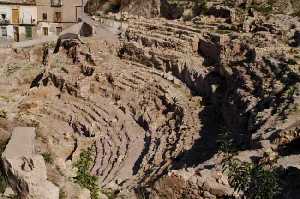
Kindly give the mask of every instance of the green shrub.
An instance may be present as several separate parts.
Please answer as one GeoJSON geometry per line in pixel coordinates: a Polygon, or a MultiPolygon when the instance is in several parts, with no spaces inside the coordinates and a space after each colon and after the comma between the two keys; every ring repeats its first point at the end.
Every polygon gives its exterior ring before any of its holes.
{"type": "Polygon", "coordinates": [[[226,154],[229,154],[237,152],[239,148],[236,143],[233,137],[233,136],[232,132],[225,128],[221,128],[219,131],[219,133],[217,139],[217,143],[218,151],[222,152],[226,154]]]}
{"type": "Polygon", "coordinates": [[[51,153],[47,152],[41,154],[43,157],[46,163],[51,164],[53,164],[54,161],[51,153]]]}
{"type": "Polygon", "coordinates": [[[75,183],[78,183],[81,187],[86,188],[89,190],[90,190],[91,196],[92,199],[99,199],[99,192],[100,190],[97,183],[98,179],[98,177],[97,176],[93,176],[90,174],[90,170],[93,164],[93,156],[92,149],[91,147],[86,150],[84,150],[80,153],[80,157],[74,165],[77,169],[77,174],[74,178],[75,183]]]}
{"type": "Polygon", "coordinates": [[[286,92],[287,98],[291,99],[291,97],[292,99],[295,93],[296,89],[296,87],[295,86],[291,86],[287,88],[286,92]]]}
{"type": "Polygon", "coordinates": [[[273,170],[269,170],[265,169],[262,165],[259,165],[252,163],[241,162],[241,161],[234,159],[229,159],[223,163],[224,172],[227,172],[229,178],[229,182],[232,187],[238,192],[242,191],[245,198],[250,199],[274,199],[280,192],[279,179],[276,172],[273,170]]]}
{"type": "Polygon", "coordinates": [[[270,3],[264,3],[262,4],[254,4],[251,6],[250,7],[257,11],[262,13],[265,14],[270,14],[273,10],[273,5],[270,3]]]}
{"type": "Polygon", "coordinates": [[[222,151],[225,155],[225,157],[222,164],[223,168],[223,172],[227,174],[229,182],[236,192],[240,192],[244,196],[241,198],[254,199],[274,199],[279,195],[281,190],[280,186],[280,182],[279,178],[275,169],[272,169],[272,165],[274,164],[273,160],[269,160],[263,164],[258,164],[245,162],[232,158],[242,147],[237,144],[234,139],[231,131],[227,130],[226,128],[222,128],[219,133],[217,142],[219,151],[222,151]],[[265,169],[268,167],[269,169],[265,169]]]}
{"type": "Polygon", "coordinates": [[[110,190],[106,189],[108,190],[102,190],[102,193],[109,199],[113,199],[117,198],[117,195],[114,191],[110,190]]]}

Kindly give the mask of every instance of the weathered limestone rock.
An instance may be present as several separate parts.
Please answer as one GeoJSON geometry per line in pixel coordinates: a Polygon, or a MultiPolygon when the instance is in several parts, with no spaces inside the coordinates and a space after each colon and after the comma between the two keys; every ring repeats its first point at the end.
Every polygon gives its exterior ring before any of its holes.
{"type": "Polygon", "coordinates": [[[13,191],[12,188],[8,187],[7,187],[5,191],[2,195],[0,193],[0,198],[3,199],[7,199],[11,198],[16,197],[16,195],[13,191]]]}
{"type": "Polygon", "coordinates": [[[256,55],[254,49],[253,49],[242,41],[238,39],[233,39],[227,35],[211,34],[207,34],[204,38],[200,39],[199,44],[199,52],[205,59],[205,64],[210,65],[218,64],[224,67],[228,66],[235,65],[242,62],[250,62],[254,61],[256,55]]]}
{"type": "Polygon", "coordinates": [[[286,156],[278,159],[277,165],[281,166],[286,169],[290,167],[291,167],[295,168],[300,169],[300,162],[299,155],[289,155],[291,156],[286,156]]]}
{"type": "Polygon", "coordinates": [[[221,171],[217,171],[213,169],[209,170],[205,169],[200,171],[190,169],[187,170],[170,171],[167,176],[158,181],[154,186],[156,191],[150,194],[151,198],[159,198],[164,197],[170,199],[187,197],[185,198],[197,199],[201,198],[209,199],[222,198],[233,195],[233,189],[229,186],[228,182],[227,177],[223,175],[221,171]]]}
{"type": "Polygon", "coordinates": [[[134,0],[123,0],[125,1],[121,1],[120,11],[121,10],[127,12],[133,15],[136,15],[145,17],[149,18],[150,17],[155,17],[159,16],[160,12],[160,0],[138,0],[140,1],[134,0]]]}
{"type": "Polygon", "coordinates": [[[201,38],[199,42],[198,51],[206,60],[205,59],[206,64],[210,65],[217,64],[221,62],[221,46],[224,45],[225,45],[230,42],[228,41],[230,40],[228,36],[218,35],[214,34],[210,34],[202,38],[201,38]]]}
{"type": "Polygon", "coordinates": [[[18,127],[13,130],[12,136],[2,156],[2,160],[3,172],[6,176],[9,184],[17,195],[22,199],[39,199],[43,198],[48,199],[59,199],[59,189],[53,184],[47,180],[47,176],[45,163],[43,157],[35,153],[34,145],[35,135],[35,129],[27,127],[18,127]]]}
{"type": "MultiPolygon", "coordinates": [[[[73,183],[69,182],[63,186],[61,191],[66,198],[79,199],[90,199],[90,191],[88,189],[84,189],[80,187],[80,185],[73,183]]],[[[100,198],[102,199],[102,197],[100,198]]]]}

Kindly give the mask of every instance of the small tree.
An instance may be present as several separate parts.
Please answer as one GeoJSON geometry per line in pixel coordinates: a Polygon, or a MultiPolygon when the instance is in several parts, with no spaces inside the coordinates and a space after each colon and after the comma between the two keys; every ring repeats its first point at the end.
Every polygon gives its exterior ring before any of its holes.
{"type": "Polygon", "coordinates": [[[263,165],[251,163],[242,162],[236,159],[228,159],[224,162],[223,167],[224,171],[227,172],[228,178],[229,176],[229,181],[230,185],[234,188],[234,190],[238,192],[242,192],[245,198],[250,199],[273,199],[277,197],[280,192],[279,179],[276,172],[273,170],[269,170],[265,169],[263,165]]]}
{"type": "Polygon", "coordinates": [[[84,150],[80,153],[80,157],[74,165],[77,169],[77,174],[74,178],[75,183],[78,183],[81,187],[86,188],[89,190],[90,190],[91,195],[91,199],[99,199],[99,192],[100,190],[97,183],[98,179],[98,177],[90,174],[90,170],[92,166],[93,162],[93,156],[92,149],[91,147],[86,150],[84,150]]]}

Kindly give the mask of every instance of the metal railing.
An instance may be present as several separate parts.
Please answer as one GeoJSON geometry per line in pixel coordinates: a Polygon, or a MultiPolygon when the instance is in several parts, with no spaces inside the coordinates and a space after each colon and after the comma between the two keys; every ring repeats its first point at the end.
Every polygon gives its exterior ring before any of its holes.
{"type": "Polygon", "coordinates": [[[11,22],[7,19],[0,19],[0,25],[6,25],[10,23],[11,22]]]}

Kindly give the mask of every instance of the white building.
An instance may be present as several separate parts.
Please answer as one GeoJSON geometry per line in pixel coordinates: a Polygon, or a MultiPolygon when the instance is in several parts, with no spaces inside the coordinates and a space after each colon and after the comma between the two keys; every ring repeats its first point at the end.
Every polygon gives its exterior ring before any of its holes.
{"type": "Polygon", "coordinates": [[[72,26],[78,22],[82,14],[84,2],[87,0],[36,0],[36,4],[38,11],[38,25],[37,30],[38,36],[58,35],[59,34],[66,29],[72,26]]]}
{"type": "Polygon", "coordinates": [[[37,9],[36,5],[35,0],[0,0],[0,40],[13,40],[18,42],[23,40],[30,39],[36,36],[36,28],[38,15],[37,14],[37,9]]]}

